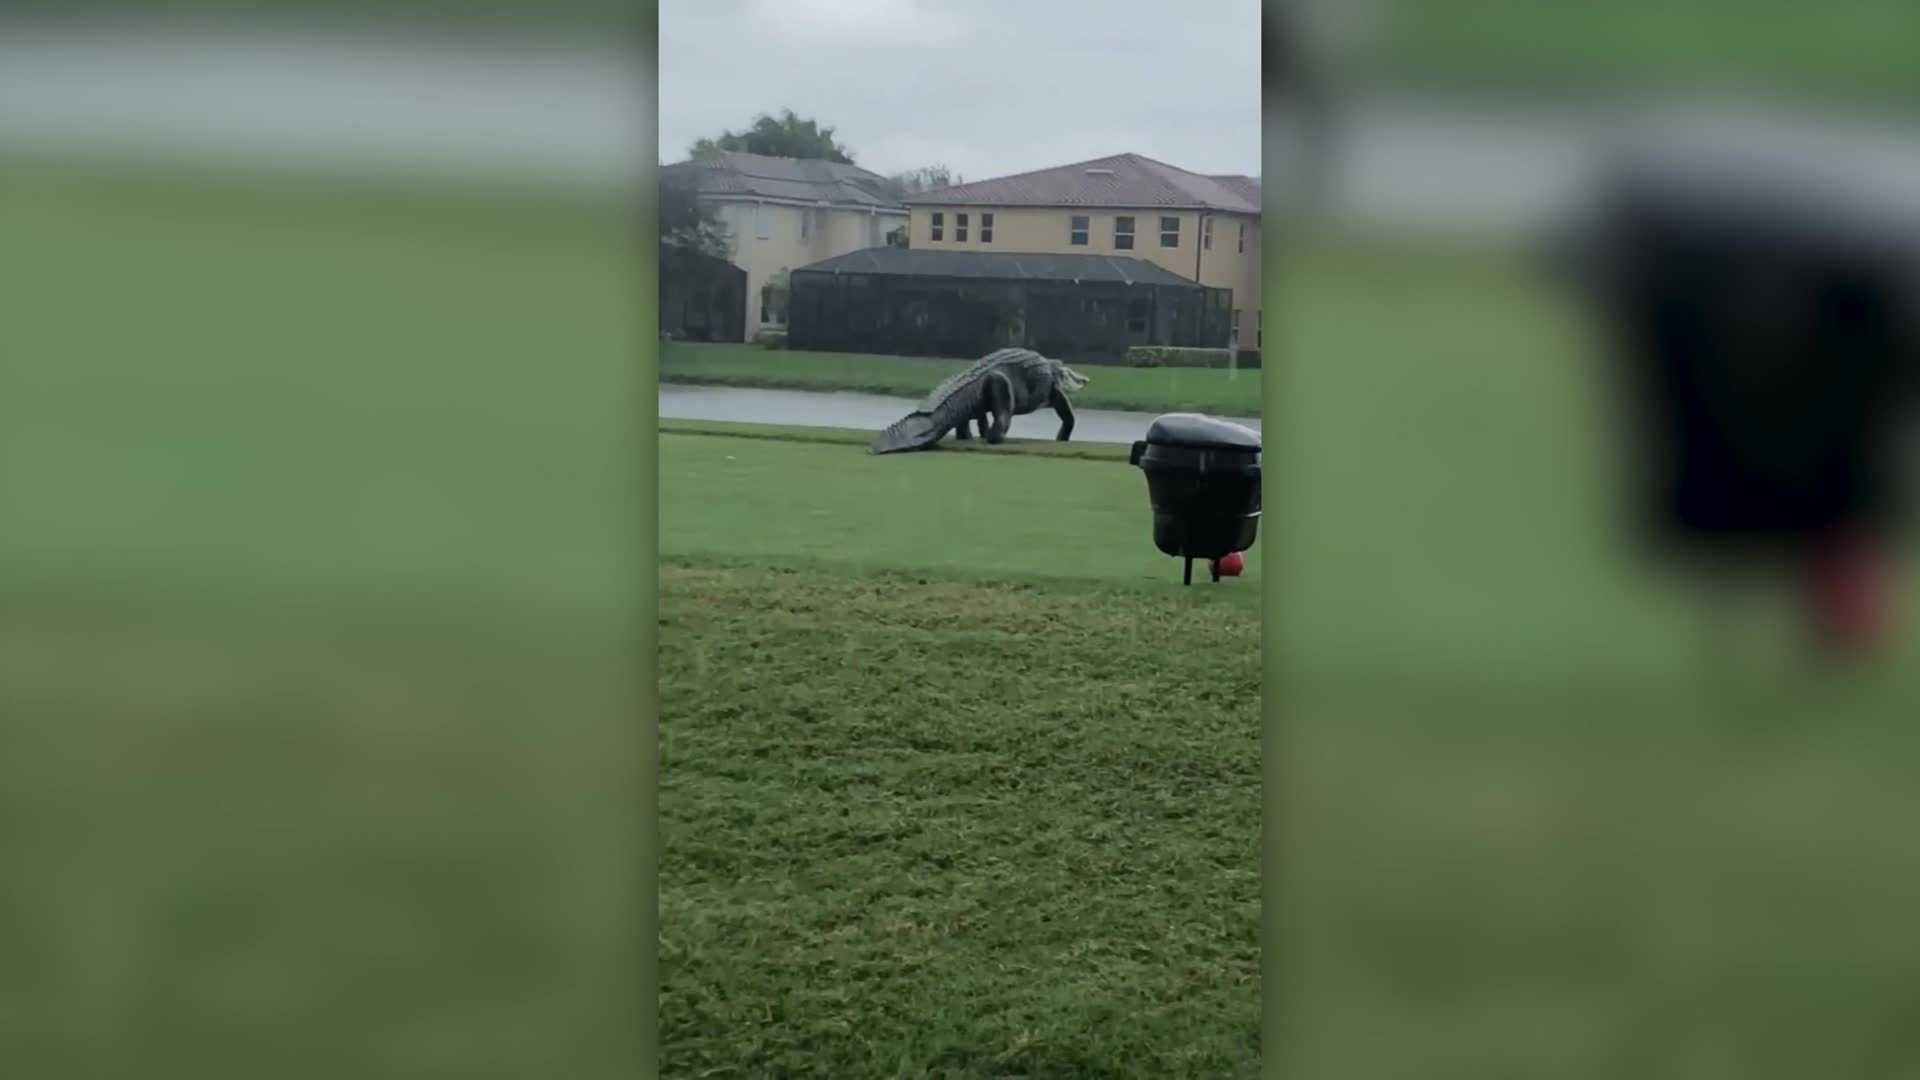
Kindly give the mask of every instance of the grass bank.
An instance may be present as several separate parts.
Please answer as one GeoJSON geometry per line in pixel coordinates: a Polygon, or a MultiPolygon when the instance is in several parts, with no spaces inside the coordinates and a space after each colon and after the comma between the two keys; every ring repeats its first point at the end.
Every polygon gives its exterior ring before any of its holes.
{"type": "MultiPolygon", "coordinates": [[[[875,432],[856,429],[665,418],[659,422],[658,430],[663,435],[707,435],[797,443],[809,443],[866,448],[874,441],[875,432]]],[[[1126,463],[1129,453],[1128,445],[1107,443],[1065,443],[1043,438],[1010,437],[997,447],[980,440],[946,440],[936,445],[933,452],[984,453],[1018,453],[1027,455],[1126,463]]]]}
{"type": "MultiPolygon", "coordinates": [[[[969,450],[874,456],[864,451],[871,434],[852,433],[859,441],[818,441],[815,429],[801,429],[798,439],[663,433],[661,439],[661,550],[664,556],[831,560],[867,568],[939,570],[962,574],[1037,576],[1179,588],[1179,563],[1154,549],[1145,480],[1139,470],[1125,466],[1125,447],[1004,444],[990,451],[969,450]]],[[[1241,581],[1201,590],[1235,603],[1258,606],[1259,560],[1255,552],[1241,581]]]]}
{"type": "MultiPolygon", "coordinates": [[[[850,391],[918,398],[978,358],[948,359],[766,349],[750,345],[671,342],[661,344],[661,381],[684,383],[824,391],[850,391]]],[[[1198,369],[1144,369],[1092,365],[1078,369],[1092,382],[1072,397],[1081,407],[1141,411],[1196,411],[1224,415],[1256,417],[1260,414],[1262,376],[1259,370],[1233,372],[1198,369]]]]}

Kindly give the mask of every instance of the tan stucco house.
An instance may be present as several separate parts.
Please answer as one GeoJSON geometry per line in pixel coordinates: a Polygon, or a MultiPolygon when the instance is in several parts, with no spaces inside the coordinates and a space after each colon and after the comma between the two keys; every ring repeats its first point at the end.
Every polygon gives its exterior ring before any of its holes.
{"type": "Polygon", "coordinates": [[[1237,175],[1202,175],[1128,152],[1105,158],[947,187],[908,197],[910,246],[915,249],[1023,253],[1119,255],[1142,259],[1202,285],[1232,290],[1233,332],[1239,348],[1260,348],[1263,340],[1260,231],[1261,191],[1259,178],[1237,175]]]}
{"type": "Polygon", "coordinates": [[[725,153],[663,167],[663,182],[690,183],[699,200],[713,206],[730,235],[730,261],[747,272],[745,338],[750,339],[761,330],[784,327],[786,319],[778,291],[788,270],[856,250],[884,245],[886,234],[907,222],[907,209],[886,192],[884,177],[856,166],[827,161],[780,158],[737,152],[725,153]]]}

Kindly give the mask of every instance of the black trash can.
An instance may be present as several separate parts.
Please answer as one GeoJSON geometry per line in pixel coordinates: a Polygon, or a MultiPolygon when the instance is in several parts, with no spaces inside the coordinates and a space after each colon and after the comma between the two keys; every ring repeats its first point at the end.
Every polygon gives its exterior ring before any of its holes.
{"type": "Polygon", "coordinates": [[[1129,461],[1145,472],[1154,521],[1154,543],[1162,553],[1185,560],[1184,580],[1190,585],[1193,559],[1215,560],[1249,549],[1255,541],[1261,509],[1261,435],[1241,425],[1196,414],[1177,413],[1160,416],[1151,424],[1144,440],[1133,444],[1129,461]]]}

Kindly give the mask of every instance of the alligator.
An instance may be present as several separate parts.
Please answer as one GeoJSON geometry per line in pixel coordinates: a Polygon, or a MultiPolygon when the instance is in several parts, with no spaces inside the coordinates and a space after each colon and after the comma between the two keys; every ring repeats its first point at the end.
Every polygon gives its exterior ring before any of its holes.
{"type": "Polygon", "coordinates": [[[1056,439],[1067,442],[1074,427],[1074,416],[1066,393],[1080,389],[1090,381],[1060,361],[1023,348],[1005,348],[989,354],[935,388],[918,409],[881,432],[869,448],[873,454],[930,448],[951,431],[960,441],[971,438],[970,426],[977,426],[981,436],[992,445],[1004,441],[1013,416],[1032,413],[1045,404],[1052,407],[1061,420],[1056,439]]]}

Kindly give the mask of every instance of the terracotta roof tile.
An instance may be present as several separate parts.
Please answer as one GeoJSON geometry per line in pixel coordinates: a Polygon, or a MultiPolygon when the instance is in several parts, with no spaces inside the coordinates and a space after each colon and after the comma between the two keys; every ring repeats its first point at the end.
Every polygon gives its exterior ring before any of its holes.
{"type": "Polygon", "coordinates": [[[1135,154],[1128,153],[1062,166],[946,187],[907,197],[908,205],[1071,206],[1188,209],[1210,209],[1251,214],[1260,214],[1259,181],[1252,177],[1202,175],[1135,154]]]}
{"type": "Polygon", "coordinates": [[[737,152],[723,152],[714,158],[685,161],[662,168],[662,183],[690,183],[699,194],[753,196],[859,207],[874,207],[899,210],[905,207],[885,191],[885,178],[857,166],[827,161],[783,158],[737,152]]]}

